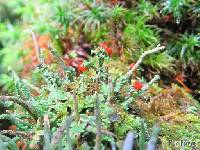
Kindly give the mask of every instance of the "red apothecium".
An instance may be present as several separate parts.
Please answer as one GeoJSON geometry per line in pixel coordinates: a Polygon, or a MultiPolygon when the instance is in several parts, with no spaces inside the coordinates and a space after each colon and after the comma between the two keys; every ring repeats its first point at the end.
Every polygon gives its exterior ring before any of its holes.
{"type": "Polygon", "coordinates": [[[133,85],[133,88],[138,91],[142,89],[143,85],[140,81],[136,81],[133,85]]]}
{"type": "Polygon", "coordinates": [[[78,70],[81,74],[82,73],[88,70],[89,69],[82,64],[84,63],[80,63],[78,66],[78,70]]]}
{"type": "Polygon", "coordinates": [[[131,64],[130,65],[130,69],[131,69],[136,65],[133,63],[131,64]]]}
{"type": "Polygon", "coordinates": [[[113,54],[112,53],[112,49],[110,47],[109,48],[105,42],[103,42],[99,44],[100,47],[104,49],[107,53],[109,55],[113,54]]]}

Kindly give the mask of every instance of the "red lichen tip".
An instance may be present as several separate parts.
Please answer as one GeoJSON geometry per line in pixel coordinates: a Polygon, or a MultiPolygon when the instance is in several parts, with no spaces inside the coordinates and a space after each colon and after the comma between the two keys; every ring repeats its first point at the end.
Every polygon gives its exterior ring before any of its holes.
{"type": "Polygon", "coordinates": [[[108,46],[105,42],[103,42],[98,45],[105,50],[108,55],[111,55],[112,53],[112,49],[109,47],[108,46]]]}
{"type": "Polygon", "coordinates": [[[133,85],[133,88],[138,91],[142,89],[143,85],[140,81],[136,81],[133,85]]]}
{"type": "Polygon", "coordinates": [[[135,65],[134,63],[131,64],[130,64],[129,68],[130,67],[131,70],[135,65]]]}
{"type": "Polygon", "coordinates": [[[78,70],[81,74],[82,73],[88,70],[89,69],[82,64],[84,63],[82,63],[78,65],[78,70]]]}

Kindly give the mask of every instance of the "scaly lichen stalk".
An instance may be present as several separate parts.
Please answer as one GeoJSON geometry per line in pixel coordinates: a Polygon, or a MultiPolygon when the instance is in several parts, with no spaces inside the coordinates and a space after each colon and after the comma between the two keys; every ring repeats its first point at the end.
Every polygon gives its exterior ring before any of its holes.
{"type": "Polygon", "coordinates": [[[31,102],[30,101],[26,102],[28,101],[23,101],[18,98],[19,97],[11,96],[0,96],[0,98],[1,100],[12,101],[20,105],[29,112],[29,113],[36,121],[38,119],[39,115],[37,112],[36,108],[33,107],[35,106],[31,105],[31,102]]]}
{"type": "Polygon", "coordinates": [[[67,137],[69,150],[73,150],[73,148],[70,136],[69,135],[69,131],[71,123],[73,118],[71,117],[67,117],[64,124],[59,127],[53,136],[51,142],[51,146],[52,150],[56,150],[60,141],[62,138],[64,134],[65,129],[66,131],[67,137]]]}
{"type": "Polygon", "coordinates": [[[156,82],[156,81],[160,79],[160,76],[159,75],[155,75],[154,78],[141,89],[142,90],[144,91],[148,89],[150,85],[151,85],[156,82]]]}
{"type": "Polygon", "coordinates": [[[141,122],[139,136],[139,149],[141,150],[145,150],[145,132],[144,119],[142,119],[141,122]]]}
{"type": "Polygon", "coordinates": [[[78,124],[80,117],[78,109],[78,101],[75,90],[73,92],[74,106],[75,119],[78,124]]]}
{"type": "Polygon", "coordinates": [[[101,148],[101,120],[100,115],[99,104],[100,106],[99,102],[99,98],[97,93],[96,92],[95,105],[94,103],[95,107],[94,105],[95,112],[96,126],[97,130],[96,137],[95,150],[100,150],[101,148]]]}
{"type": "Polygon", "coordinates": [[[29,31],[31,32],[34,43],[37,56],[40,63],[40,64],[44,64],[44,58],[42,54],[42,52],[37,41],[35,33],[33,31],[29,31]]]}
{"type": "MultiPolygon", "coordinates": [[[[13,139],[10,138],[1,134],[0,135],[0,140],[2,144],[3,142],[5,146],[3,147],[8,147],[6,149],[18,150],[18,149],[13,139]]],[[[1,145],[0,148],[2,147],[1,145]]]]}
{"type": "Polygon", "coordinates": [[[26,101],[30,101],[34,99],[31,95],[31,93],[28,88],[27,85],[22,81],[24,80],[21,80],[17,74],[13,69],[9,67],[8,70],[10,72],[11,72],[13,80],[14,80],[15,84],[16,91],[19,97],[22,98],[24,96],[26,101]],[[21,90],[21,94],[20,92],[21,90]]]}
{"type": "Polygon", "coordinates": [[[117,82],[114,90],[115,93],[118,93],[119,91],[128,80],[132,75],[133,73],[138,67],[141,63],[143,61],[144,57],[148,55],[159,51],[165,48],[166,47],[162,46],[158,45],[157,47],[151,50],[145,51],[140,57],[136,63],[133,67],[133,68],[128,71],[125,75],[120,78],[119,82],[117,82]]]}
{"type": "Polygon", "coordinates": [[[160,132],[160,128],[156,123],[153,128],[152,134],[148,143],[147,146],[146,150],[156,150],[156,146],[158,139],[158,137],[160,132]]]}
{"type": "Polygon", "coordinates": [[[44,115],[44,144],[43,149],[46,150],[51,150],[50,139],[50,125],[48,115],[44,115]]]}
{"type": "Polygon", "coordinates": [[[135,136],[134,134],[135,133],[129,132],[126,137],[124,141],[124,142],[122,150],[132,150],[133,148],[135,136]]]}
{"type": "Polygon", "coordinates": [[[128,71],[126,75],[127,78],[130,78],[131,77],[133,73],[138,67],[142,62],[144,58],[145,57],[150,54],[156,53],[157,52],[165,48],[164,46],[157,45],[157,47],[151,50],[145,51],[140,57],[136,63],[133,67],[133,68],[128,71]]]}
{"type": "Polygon", "coordinates": [[[0,116],[0,120],[3,119],[9,120],[14,124],[20,128],[22,126],[26,126],[30,128],[32,127],[32,124],[29,123],[24,121],[25,120],[20,119],[16,116],[11,114],[1,114],[0,116]]]}
{"type": "Polygon", "coordinates": [[[112,78],[110,77],[108,77],[108,81],[109,89],[108,95],[107,102],[110,103],[111,99],[113,95],[112,96],[113,91],[113,87],[112,78]]]}
{"type": "Polygon", "coordinates": [[[0,139],[0,149],[3,149],[1,150],[6,149],[7,149],[6,144],[6,142],[5,144],[1,138],[0,139]]]}
{"type": "Polygon", "coordinates": [[[70,81],[73,81],[75,72],[74,73],[74,69],[71,67],[66,67],[65,63],[64,62],[59,56],[56,50],[57,49],[55,49],[51,46],[49,44],[49,49],[53,56],[55,57],[59,64],[65,72],[65,74],[66,72],[70,81]]]}
{"type": "Polygon", "coordinates": [[[14,136],[18,136],[24,139],[29,139],[30,141],[33,137],[33,133],[29,133],[21,131],[6,130],[5,130],[1,130],[3,131],[0,131],[0,133],[7,135],[14,136]]]}
{"type": "Polygon", "coordinates": [[[116,145],[114,137],[110,143],[111,145],[111,150],[116,150],[116,148],[117,150],[116,145]]]}

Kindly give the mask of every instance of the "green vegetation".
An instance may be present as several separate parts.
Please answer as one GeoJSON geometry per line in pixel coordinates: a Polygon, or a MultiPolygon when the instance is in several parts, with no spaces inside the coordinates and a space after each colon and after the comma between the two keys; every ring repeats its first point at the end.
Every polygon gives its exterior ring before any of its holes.
{"type": "Polygon", "coordinates": [[[200,2],[193,0],[163,0],[159,1],[143,0],[134,1],[128,0],[45,0],[30,1],[16,0],[0,0],[0,149],[5,150],[31,149],[29,150],[40,149],[48,150],[77,149],[83,150],[92,149],[117,149],[130,150],[134,148],[139,150],[170,149],[194,149],[200,146],[200,121],[199,117],[200,107],[200,29],[200,2]]]}

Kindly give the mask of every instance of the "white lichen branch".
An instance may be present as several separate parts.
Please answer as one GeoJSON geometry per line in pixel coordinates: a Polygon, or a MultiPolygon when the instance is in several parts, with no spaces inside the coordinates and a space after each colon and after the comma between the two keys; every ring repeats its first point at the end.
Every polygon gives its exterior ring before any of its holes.
{"type": "Polygon", "coordinates": [[[128,71],[126,75],[127,78],[131,77],[131,76],[133,73],[138,67],[142,62],[145,56],[149,55],[150,54],[155,53],[165,48],[164,46],[157,45],[157,47],[151,50],[146,51],[143,53],[142,54],[136,63],[133,67],[133,68],[128,71]]]}

